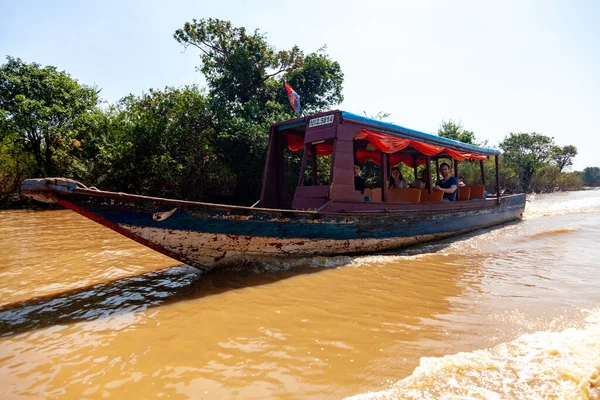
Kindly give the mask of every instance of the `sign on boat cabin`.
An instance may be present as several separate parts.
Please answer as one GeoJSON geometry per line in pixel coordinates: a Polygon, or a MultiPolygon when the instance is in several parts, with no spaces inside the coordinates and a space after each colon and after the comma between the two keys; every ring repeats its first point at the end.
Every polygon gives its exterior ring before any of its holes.
{"type": "Polygon", "coordinates": [[[496,165],[496,189],[495,202],[499,204],[498,161],[499,150],[476,146],[406,128],[401,126],[360,116],[352,113],[336,110],[274,124],[269,130],[269,141],[259,207],[280,209],[323,210],[334,203],[339,204],[343,203],[348,210],[365,210],[376,205],[364,204],[366,200],[392,210],[400,203],[406,208],[406,203],[417,202],[413,207],[427,207],[428,203],[441,201],[441,196],[432,195],[433,180],[430,167],[425,175],[427,189],[415,196],[392,192],[410,191],[414,189],[386,189],[390,168],[402,163],[414,169],[416,178],[418,166],[435,162],[439,169],[440,161],[453,161],[454,174],[458,177],[459,160],[479,160],[481,170],[481,185],[460,189],[456,200],[483,199],[485,183],[484,160],[495,155],[496,165]],[[355,189],[354,176],[354,164],[368,161],[381,166],[381,187],[368,190],[368,196],[355,189]],[[302,153],[300,165],[288,162],[284,153],[288,151],[302,153]],[[289,182],[289,176],[297,176],[297,182],[289,182]],[[320,158],[329,158],[329,163],[319,163],[320,158]],[[310,178],[305,176],[310,169],[310,178]]]}

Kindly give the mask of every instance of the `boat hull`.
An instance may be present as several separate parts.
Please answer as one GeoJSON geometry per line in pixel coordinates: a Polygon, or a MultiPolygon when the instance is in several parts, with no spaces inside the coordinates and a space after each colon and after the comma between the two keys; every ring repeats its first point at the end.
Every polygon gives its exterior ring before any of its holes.
{"type": "Polygon", "coordinates": [[[393,249],[444,238],[474,230],[503,223],[521,218],[525,205],[525,195],[505,197],[497,205],[494,201],[472,208],[451,209],[447,205],[421,210],[409,209],[390,212],[376,212],[377,205],[369,204],[370,212],[334,213],[261,209],[181,201],[90,190],[59,182],[38,182],[44,180],[29,180],[23,186],[23,192],[29,196],[56,202],[145,245],[183,262],[204,269],[250,262],[280,260],[295,256],[331,255],[365,253],[393,249]]]}

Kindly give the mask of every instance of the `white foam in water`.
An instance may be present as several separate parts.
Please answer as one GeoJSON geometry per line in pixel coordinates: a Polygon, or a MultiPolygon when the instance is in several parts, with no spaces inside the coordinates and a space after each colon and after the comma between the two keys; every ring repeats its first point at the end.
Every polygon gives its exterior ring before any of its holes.
{"type": "Polygon", "coordinates": [[[422,358],[419,365],[410,376],[396,383],[388,390],[357,395],[352,399],[462,399],[471,398],[494,399],[545,399],[549,398],[572,399],[600,399],[600,310],[590,311],[583,327],[566,329],[560,332],[544,331],[523,335],[512,341],[498,345],[490,349],[461,353],[435,358],[422,358]]]}
{"type": "Polygon", "coordinates": [[[576,213],[595,212],[600,211],[600,191],[596,190],[573,192],[560,193],[556,193],[549,195],[531,195],[528,200],[524,216],[527,219],[553,215],[559,215],[576,213]],[[564,198],[558,201],[560,195],[564,198]]]}

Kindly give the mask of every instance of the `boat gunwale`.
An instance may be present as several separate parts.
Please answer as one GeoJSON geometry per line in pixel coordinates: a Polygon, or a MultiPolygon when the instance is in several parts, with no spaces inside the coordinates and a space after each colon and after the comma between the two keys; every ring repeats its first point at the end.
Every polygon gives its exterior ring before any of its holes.
{"type": "MultiPolygon", "coordinates": [[[[326,212],[314,210],[277,209],[209,203],[130,194],[128,193],[104,191],[89,189],[76,188],[71,194],[50,190],[50,193],[67,196],[73,194],[88,195],[96,197],[102,197],[111,199],[149,201],[164,203],[183,206],[195,206],[226,210],[234,210],[250,212],[272,213],[279,214],[291,214],[314,216],[342,216],[344,217],[366,215],[364,216],[388,215],[399,214],[403,212],[413,212],[417,211],[430,212],[458,212],[475,211],[493,208],[502,207],[503,200],[515,197],[524,197],[524,194],[516,194],[500,197],[501,202],[498,206],[496,197],[480,200],[465,202],[414,203],[407,203],[371,202],[371,204],[395,204],[412,205],[408,208],[383,211],[379,210],[369,210],[346,212],[326,212]],[[455,204],[464,204],[459,208],[454,208],[455,204]],[[414,207],[421,204],[423,208],[414,207]]],[[[367,204],[359,202],[351,202],[335,201],[331,203],[367,204]]]]}

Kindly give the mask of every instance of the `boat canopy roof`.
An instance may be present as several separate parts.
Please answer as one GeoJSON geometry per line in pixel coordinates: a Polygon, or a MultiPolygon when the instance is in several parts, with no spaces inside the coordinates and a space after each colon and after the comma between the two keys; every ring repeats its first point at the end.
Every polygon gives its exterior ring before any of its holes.
{"type": "MultiPolygon", "coordinates": [[[[357,150],[357,156],[360,162],[370,160],[375,162],[379,160],[378,152],[384,152],[400,158],[399,152],[409,147],[426,156],[448,156],[456,160],[485,160],[491,155],[500,155],[500,150],[477,146],[438,136],[414,130],[398,125],[362,116],[344,111],[333,111],[333,113],[341,113],[341,123],[352,123],[363,126],[360,133],[355,136],[355,140],[363,140],[367,143],[365,147],[357,150]]],[[[314,116],[308,116],[301,119],[290,120],[276,125],[277,132],[291,129],[295,130],[288,135],[288,146],[290,150],[296,151],[304,147],[304,141],[301,135],[298,135],[298,128],[304,127],[314,116]]],[[[333,149],[326,145],[317,145],[317,155],[328,155],[333,149]]],[[[325,114],[320,112],[319,116],[325,114]]]]}

